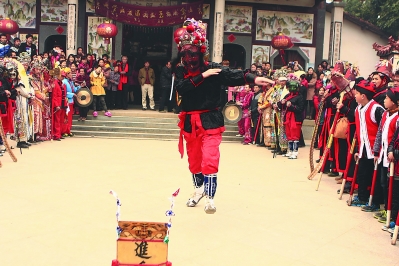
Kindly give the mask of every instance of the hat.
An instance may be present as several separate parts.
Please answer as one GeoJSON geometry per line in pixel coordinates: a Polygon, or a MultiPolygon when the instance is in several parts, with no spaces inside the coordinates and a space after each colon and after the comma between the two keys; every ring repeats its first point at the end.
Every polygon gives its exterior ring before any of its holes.
{"type": "Polygon", "coordinates": [[[337,61],[334,66],[334,68],[332,72],[332,74],[338,74],[336,73],[343,74],[344,74],[344,63],[341,61],[337,61]]]}
{"type": "Polygon", "coordinates": [[[365,80],[363,80],[358,83],[354,85],[355,90],[356,90],[363,94],[367,94],[373,96],[376,92],[375,86],[374,84],[369,82],[365,80]]]}
{"type": "Polygon", "coordinates": [[[387,95],[396,105],[399,100],[399,87],[395,87],[391,88],[388,88],[387,92],[386,96],[387,95]]]}
{"type": "Polygon", "coordinates": [[[287,80],[287,78],[286,78],[288,73],[287,69],[283,68],[281,69],[279,69],[275,70],[274,75],[273,73],[273,78],[276,78],[281,81],[287,80]]]}
{"type": "Polygon", "coordinates": [[[193,45],[199,47],[202,54],[207,57],[209,54],[208,40],[206,38],[206,34],[207,24],[201,21],[197,21],[194,19],[186,19],[183,24],[183,27],[178,29],[174,32],[174,39],[180,52],[184,45],[193,45]]]}
{"type": "Polygon", "coordinates": [[[30,64],[31,60],[31,56],[26,52],[21,52],[18,57],[17,59],[22,65],[26,64],[30,64]]]}
{"type": "Polygon", "coordinates": [[[371,75],[378,74],[382,74],[388,78],[390,80],[392,76],[392,63],[389,61],[384,59],[380,59],[376,66],[376,71],[372,72],[371,75]]]}
{"type": "Polygon", "coordinates": [[[71,71],[71,69],[69,68],[65,68],[61,70],[61,75],[62,77],[66,77],[68,73],[69,74],[71,71]]]}

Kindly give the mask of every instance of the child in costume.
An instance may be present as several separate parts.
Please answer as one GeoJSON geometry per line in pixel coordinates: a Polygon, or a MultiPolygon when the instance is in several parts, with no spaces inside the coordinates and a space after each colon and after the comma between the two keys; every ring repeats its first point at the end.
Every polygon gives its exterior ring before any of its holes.
{"type": "Polygon", "coordinates": [[[214,201],[217,185],[217,177],[220,155],[219,148],[222,138],[222,134],[225,130],[223,116],[218,107],[220,103],[220,86],[238,86],[248,83],[254,83],[260,85],[264,85],[271,80],[238,70],[233,70],[212,62],[207,62],[208,50],[208,42],[206,38],[206,24],[191,18],[183,23],[184,28],[176,30],[174,34],[181,61],[181,65],[176,68],[176,89],[181,97],[181,111],[179,118],[180,135],[179,140],[179,151],[182,157],[184,152],[183,143],[183,135],[186,142],[189,167],[194,185],[194,192],[185,205],[189,207],[195,207],[201,199],[206,195],[207,201],[204,209],[207,214],[212,214],[216,212],[214,201]]]}
{"type": "Polygon", "coordinates": [[[303,113],[304,105],[304,100],[302,96],[299,92],[299,88],[300,82],[296,76],[292,74],[288,75],[287,87],[289,92],[281,101],[277,103],[279,109],[282,110],[282,117],[286,135],[288,143],[288,150],[285,156],[291,159],[297,159],[298,153],[298,145],[301,133],[302,124],[304,117],[303,113]]]}
{"type": "MultiPolygon", "coordinates": [[[[398,107],[397,102],[399,99],[399,88],[391,88],[387,90],[386,97],[384,101],[384,105],[387,110],[384,112],[377,134],[376,140],[374,146],[374,151],[375,161],[379,160],[378,161],[380,170],[380,180],[378,177],[376,183],[375,190],[382,190],[382,192],[384,203],[384,210],[377,215],[380,221],[384,223],[386,222],[386,214],[388,194],[388,173],[389,161],[387,155],[389,143],[390,143],[395,132],[397,127],[398,113],[398,107]]],[[[373,206],[366,206],[361,209],[367,211],[371,211],[373,206]]]]}
{"type": "MultiPolygon", "coordinates": [[[[371,184],[374,168],[374,153],[373,149],[379,125],[381,121],[384,110],[383,107],[373,100],[373,98],[376,92],[374,84],[368,82],[363,80],[354,86],[355,90],[355,101],[359,104],[355,111],[356,135],[358,142],[358,149],[354,156],[355,160],[359,160],[358,167],[357,182],[358,180],[358,196],[353,199],[351,206],[365,206],[368,202],[370,194],[369,188],[371,184]]],[[[378,195],[378,190],[376,190],[373,197],[372,210],[376,209],[380,200],[382,195],[378,195]]]]}

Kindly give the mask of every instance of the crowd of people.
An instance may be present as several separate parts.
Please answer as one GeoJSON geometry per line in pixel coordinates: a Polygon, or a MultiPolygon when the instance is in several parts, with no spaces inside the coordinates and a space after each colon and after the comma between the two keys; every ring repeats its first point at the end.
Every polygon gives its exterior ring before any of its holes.
{"type": "Polygon", "coordinates": [[[317,69],[309,68],[306,74],[297,62],[291,62],[279,70],[272,70],[269,61],[258,66],[253,64],[247,72],[255,75],[272,79],[275,84],[269,83],[262,87],[250,84],[228,88],[230,100],[241,106],[243,113],[242,119],[238,123],[239,132],[238,137],[243,137],[243,145],[253,144],[266,147],[274,152],[292,159],[297,159],[303,119],[315,119],[315,139],[313,149],[319,150],[319,158],[315,161],[323,173],[336,178],[337,184],[342,184],[343,180],[347,181],[342,192],[357,191],[357,195],[347,205],[360,207],[364,212],[377,212],[373,215],[379,222],[384,223],[383,230],[393,232],[394,223],[388,223],[396,219],[399,207],[399,162],[399,140],[398,117],[399,95],[399,70],[393,71],[389,60],[380,60],[375,71],[366,77],[361,77],[358,67],[346,62],[338,62],[332,67],[325,61],[318,65],[317,69]],[[392,216],[387,219],[388,198],[392,201],[392,216]],[[389,184],[389,167],[394,167],[394,180],[389,184]],[[390,184],[393,193],[388,194],[390,184]],[[354,170],[357,164],[358,170],[356,175],[354,170]],[[329,138],[332,133],[335,138],[329,138]]]}

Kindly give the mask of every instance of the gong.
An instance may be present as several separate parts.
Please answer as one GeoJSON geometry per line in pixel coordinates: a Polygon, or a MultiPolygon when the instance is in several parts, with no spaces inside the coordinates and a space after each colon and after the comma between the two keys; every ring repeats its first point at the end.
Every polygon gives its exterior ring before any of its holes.
{"type": "Polygon", "coordinates": [[[236,123],[241,120],[243,113],[241,106],[238,105],[234,103],[227,103],[224,107],[222,112],[226,122],[227,123],[233,124],[236,123]]]}
{"type": "Polygon", "coordinates": [[[93,95],[91,91],[87,88],[81,88],[76,94],[76,103],[81,107],[86,107],[90,106],[93,100],[93,95]]]}

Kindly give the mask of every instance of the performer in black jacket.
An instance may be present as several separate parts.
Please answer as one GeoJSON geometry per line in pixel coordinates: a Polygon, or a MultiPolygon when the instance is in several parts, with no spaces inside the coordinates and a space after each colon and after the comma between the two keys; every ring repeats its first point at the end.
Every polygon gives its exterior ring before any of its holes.
{"type": "Polygon", "coordinates": [[[160,106],[159,108],[159,112],[171,112],[173,107],[171,104],[170,95],[172,88],[171,89],[172,83],[172,66],[171,61],[168,61],[164,67],[162,68],[160,76],[160,85],[162,92],[160,106]],[[165,106],[166,104],[167,110],[164,110],[165,106]]]}
{"type": "Polygon", "coordinates": [[[212,62],[207,62],[208,52],[208,42],[206,38],[206,24],[192,19],[184,22],[182,29],[178,29],[174,34],[182,64],[176,70],[176,88],[181,98],[181,105],[182,111],[179,116],[180,137],[179,142],[179,151],[182,157],[184,152],[183,143],[183,135],[186,141],[189,169],[191,173],[195,189],[194,193],[186,205],[190,207],[196,206],[200,199],[205,196],[208,200],[205,207],[205,213],[212,214],[217,211],[213,201],[217,186],[217,177],[220,153],[219,148],[222,138],[222,134],[225,130],[223,114],[217,109],[220,104],[220,89],[221,85],[237,86],[252,83],[263,85],[274,81],[237,70],[232,70],[212,62]]]}
{"type": "Polygon", "coordinates": [[[288,144],[288,150],[285,156],[291,159],[297,159],[298,153],[298,145],[301,133],[301,130],[304,117],[303,116],[304,100],[302,96],[299,91],[299,87],[300,83],[299,79],[293,74],[289,74],[287,83],[287,87],[289,92],[281,101],[277,103],[278,107],[282,110],[283,114],[283,121],[286,133],[288,144]]]}

